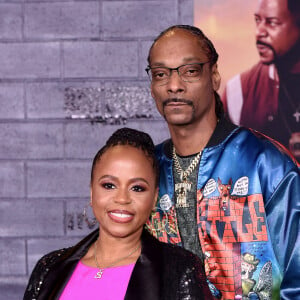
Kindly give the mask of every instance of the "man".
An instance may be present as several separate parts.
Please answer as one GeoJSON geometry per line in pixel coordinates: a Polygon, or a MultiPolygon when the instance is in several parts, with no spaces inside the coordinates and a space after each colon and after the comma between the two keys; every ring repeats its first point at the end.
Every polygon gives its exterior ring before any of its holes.
{"type": "Polygon", "coordinates": [[[148,230],[161,241],[177,244],[197,254],[203,261],[211,289],[216,298],[229,299],[279,299],[279,288],[283,299],[300,299],[300,243],[299,226],[300,205],[299,201],[300,189],[300,175],[299,170],[292,158],[270,140],[261,134],[234,125],[225,119],[221,101],[217,93],[220,83],[220,77],[217,66],[218,55],[213,45],[199,29],[188,25],[178,25],[169,28],[160,34],[154,42],[149,52],[147,71],[151,80],[151,92],[158,110],[167,122],[171,138],[156,147],[157,154],[160,164],[160,176],[159,197],[156,208],[147,224],[148,230]],[[251,275],[253,286],[244,284],[244,265],[243,260],[245,256],[258,258],[257,266],[251,275]]]}
{"type": "Polygon", "coordinates": [[[260,131],[277,140],[288,148],[300,162],[300,0],[259,0],[257,9],[255,14],[256,30],[256,43],[260,61],[249,70],[235,76],[228,82],[222,99],[224,103],[225,110],[231,121],[238,124],[253,128],[260,131]]]}

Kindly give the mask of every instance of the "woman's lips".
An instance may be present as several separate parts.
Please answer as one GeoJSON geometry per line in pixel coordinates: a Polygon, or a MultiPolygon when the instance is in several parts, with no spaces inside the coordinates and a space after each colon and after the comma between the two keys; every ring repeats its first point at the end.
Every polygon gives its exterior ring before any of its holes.
{"type": "Polygon", "coordinates": [[[127,223],[131,221],[133,219],[134,215],[128,211],[124,210],[113,210],[108,212],[109,217],[115,222],[120,223],[127,223]]]}

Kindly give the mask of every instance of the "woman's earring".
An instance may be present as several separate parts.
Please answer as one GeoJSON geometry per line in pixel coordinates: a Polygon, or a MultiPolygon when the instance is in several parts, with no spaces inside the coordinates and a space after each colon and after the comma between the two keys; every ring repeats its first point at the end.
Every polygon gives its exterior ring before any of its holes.
{"type": "Polygon", "coordinates": [[[89,218],[87,214],[87,210],[90,205],[90,202],[84,207],[83,212],[82,214],[85,221],[86,222],[89,229],[93,228],[96,225],[97,221],[95,217],[94,217],[90,219],[89,218]]]}

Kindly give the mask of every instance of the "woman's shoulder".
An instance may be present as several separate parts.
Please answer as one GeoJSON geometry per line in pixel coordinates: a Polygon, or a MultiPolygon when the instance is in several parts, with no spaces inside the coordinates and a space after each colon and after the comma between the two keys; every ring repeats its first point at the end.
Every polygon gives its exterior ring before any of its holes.
{"type": "Polygon", "coordinates": [[[147,232],[147,237],[150,245],[151,242],[151,256],[156,250],[155,263],[160,264],[161,275],[162,277],[161,283],[163,292],[166,297],[162,299],[190,299],[194,300],[209,299],[213,299],[209,290],[202,262],[198,256],[187,250],[179,246],[159,241],[147,232]]]}
{"type": "Polygon", "coordinates": [[[198,262],[202,265],[202,263],[198,257],[198,256],[187,250],[182,247],[173,244],[167,243],[162,242],[157,239],[151,235],[147,230],[143,234],[144,240],[147,239],[149,244],[160,252],[160,256],[164,258],[164,260],[166,260],[170,261],[174,263],[179,262],[181,266],[182,265],[186,264],[190,264],[192,265],[198,262]]]}
{"type": "Polygon", "coordinates": [[[203,266],[202,262],[199,257],[194,254],[191,252],[179,246],[173,244],[169,244],[162,242],[158,242],[161,243],[161,244],[163,255],[165,261],[169,261],[171,265],[176,266],[177,264],[179,268],[191,268],[193,269],[198,268],[202,270],[203,266]]]}
{"type": "Polygon", "coordinates": [[[60,263],[61,260],[65,255],[69,248],[65,248],[61,249],[50,252],[39,259],[34,268],[32,272],[27,286],[25,291],[24,298],[25,299],[31,299],[36,298],[38,294],[39,295],[41,288],[42,285],[49,271],[58,263],[60,263]]]}
{"type": "Polygon", "coordinates": [[[68,247],[67,247],[52,251],[46,254],[42,257],[40,259],[37,263],[37,266],[40,265],[44,267],[46,266],[50,266],[70,256],[75,255],[79,257],[77,258],[80,258],[85,254],[87,250],[89,245],[96,239],[98,234],[98,230],[95,230],[87,236],[85,237],[75,245],[68,247]]]}
{"type": "Polygon", "coordinates": [[[52,251],[46,254],[40,258],[36,265],[48,266],[53,264],[54,263],[58,262],[57,261],[62,259],[68,251],[72,250],[73,246],[72,247],[64,248],[52,251]]]}

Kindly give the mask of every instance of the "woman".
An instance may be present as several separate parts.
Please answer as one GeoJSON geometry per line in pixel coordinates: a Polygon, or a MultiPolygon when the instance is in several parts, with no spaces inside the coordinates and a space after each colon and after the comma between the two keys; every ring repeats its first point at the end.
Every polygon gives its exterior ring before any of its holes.
{"type": "Polygon", "coordinates": [[[91,175],[91,206],[96,219],[99,223],[99,229],[93,232],[72,248],[58,250],[44,256],[37,264],[31,275],[24,297],[25,300],[40,299],[107,299],[111,300],[126,299],[140,299],[144,300],[167,299],[212,299],[205,277],[201,263],[196,256],[179,247],[159,242],[147,232],[143,228],[154,206],[158,191],[158,165],[154,155],[154,146],[150,137],[145,133],[133,129],[123,128],[115,132],[109,139],[106,144],[96,155],[93,161],[91,175]]]}

